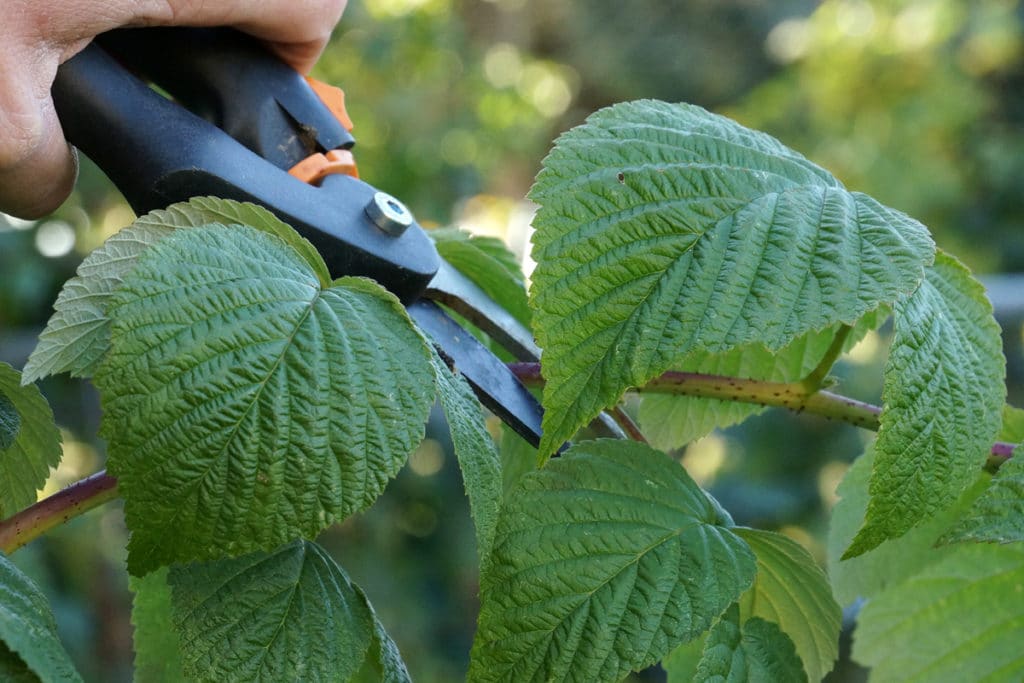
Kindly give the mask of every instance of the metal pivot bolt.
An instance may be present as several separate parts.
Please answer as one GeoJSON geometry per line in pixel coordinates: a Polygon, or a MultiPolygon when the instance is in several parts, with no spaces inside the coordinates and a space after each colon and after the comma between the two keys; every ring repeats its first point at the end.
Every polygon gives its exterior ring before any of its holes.
{"type": "Polygon", "coordinates": [[[376,226],[388,235],[396,237],[401,235],[413,222],[413,217],[411,213],[402,202],[387,193],[378,191],[374,195],[370,202],[365,206],[365,213],[376,226]]]}

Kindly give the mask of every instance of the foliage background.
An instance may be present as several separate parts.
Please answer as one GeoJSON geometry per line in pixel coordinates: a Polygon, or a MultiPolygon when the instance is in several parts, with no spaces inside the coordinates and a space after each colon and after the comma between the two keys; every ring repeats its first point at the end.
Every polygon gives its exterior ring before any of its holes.
{"type": "MultiPolygon", "coordinates": [[[[826,0],[690,0],[668,3],[655,0],[353,0],[315,74],[347,89],[362,177],[406,200],[425,224],[456,225],[504,237],[520,252],[526,251],[531,207],[521,200],[554,136],[611,102],[644,97],[697,103],[769,132],[859,189],[926,222],[942,244],[980,273],[1024,273],[1024,9],[1014,0],[826,0]]],[[[325,534],[322,541],[368,593],[419,682],[459,680],[465,671],[477,606],[474,539],[457,470],[439,416],[432,434],[373,510],[325,534]]],[[[773,412],[698,442],[679,454],[692,475],[718,497],[739,523],[784,530],[820,557],[835,485],[870,435],[817,420],[773,412]]],[[[118,506],[106,506],[38,541],[15,556],[52,598],[65,641],[88,681],[131,680],[130,598],[123,566],[124,531],[118,506]]],[[[133,217],[101,173],[85,162],[76,193],[54,216],[37,222],[0,221],[0,359],[22,366],[59,290],[84,255],[133,217]]],[[[97,442],[98,405],[89,384],[56,377],[42,384],[65,431],[65,461],[48,486],[47,493],[102,466],[103,446],[97,442]]],[[[885,331],[864,341],[838,368],[846,393],[877,402],[885,331]]],[[[1012,403],[1024,404],[1021,319],[1003,315],[1012,403]]],[[[863,672],[846,662],[832,679],[861,680],[863,672]]]]}

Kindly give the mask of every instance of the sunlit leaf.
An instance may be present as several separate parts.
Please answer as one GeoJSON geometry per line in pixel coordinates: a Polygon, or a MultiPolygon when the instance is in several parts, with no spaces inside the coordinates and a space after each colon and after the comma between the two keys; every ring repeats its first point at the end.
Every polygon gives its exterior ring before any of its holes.
{"type": "Polygon", "coordinates": [[[776,625],[792,641],[808,679],[814,681],[820,680],[831,670],[838,655],[838,641],[841,628],[842,612],[834,598],[827,578],[807,551],[794,541],[780,534],[752,529],[738,528],[735,532],[747,542],[757,559],[757,574],[754,584],[740,600],[744,621],[756,617],[776,625]]]}
{"type": "Polygon", "coordinates": [[[110,304],[111,350],[96,376],[104,407],[102,431],[110,440],[109,470],[118,478],[130,530],[129,567],[136,575],[170,562],[221,557],[275,547],[299,535],[307,537],[373,502],[421,438],[432,399],[434,378],[428,349],[396,298],[369,280],[343,277],[324,290],[312,269],[280,239],[246,227],[205,227],[176,232],[142,254],[110,304]]]}
{"type": "Polygon", "coordinates": [[[962,544],[939,562],[872,598],[860,613],[854,637],[854,659],[872,669],[872,681],[896,681],[989,682],[1021,680],[1024,675],[1024,589],[1024,544],[962,544]]]}
{"type": "Polygon", "coordinates": [[[758,342],[775,351],[804,334],[840,323],[855,324],[863,315],[916,289],[935,247],[923,225],[861,194],[848,192],[831,175],[773,139],[694,106],[642,101],[613,106],[591,116],[586,123],[560,137],[529,195],[540,205],[535,224],[531,302],[546,382],[543,454],[551,452],[630,387],[639,386],[679,363],[697,348],[717,353],[758,342]]]}
{"type": "Polygon", "coordinates": [[[870,498],[864,525],[843,556],[853,557],[930,519],[952,505],[976,478],[999,431],[1006,392],[1000,330],[981,284],[972,278],[968,270],[952,257],[940,252],[918,291],[896,305],[894,337],[885,372],[884,407],[869,488],[870,498]]]}
{"type": "Polygon", "coordinates": [[[481,611],[469,676],[475,681],[617,681],[628,672],[658,661],[679,644],[697,637],[751,584],[755,572],[753,556],[743,541],[733,533],[728,515],[689,478],[679,463],[639,443],[608,440],[579,443],[541,470],[524,476],[503,507],[491,559],[481,575],[481,611]]]}
{"type": "Polygon", "coordinates": [[[1013,457],[1002,465],[991,481],[988,488],[976,499],[960,520],[940,539],[939,543],[951,543],[967,541],[999,543],[1024,542],[1024,447],[1018,447],[1014,452],[1013,457]]]}
{"type": "Polygon", "coordinates": [[[62,454],[61,437],[48,404],[36,385],[22,386],[22,375],[8,364],[0,362],[0,518],[6,517],[36,501],[38,491],[44,484],[51,468],[59,464],[62,454]]]}
{"type": "Polygon", "coordinates": [[[134,683],[182,683],[186,680],[182,667],[181,650],[177,631],[170,627],[172,618],[171,591],[167,581],[169,568],[163,567],[143,577],[130,577],[130,584],[133,595],[131,620],[134,628],[134,683]]]}

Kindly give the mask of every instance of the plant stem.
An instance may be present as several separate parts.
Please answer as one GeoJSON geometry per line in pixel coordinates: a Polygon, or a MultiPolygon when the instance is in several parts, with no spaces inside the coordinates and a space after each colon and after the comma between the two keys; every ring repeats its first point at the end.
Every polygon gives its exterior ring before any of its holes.
{"type": "MultiPolygon", "coordinates": [[[[799,413],[803,412],[843,422],[874,431],[880,428],[881,407],[828,391],[807,389],[807,380],[791,383],[782,383],[705,374],[669,371],[663,374],[637,390],[643,393],[668,393],[785,408],[799,413]]],[[[509,368],[526,386],[537,386],[543,382],[538,363],[510,363],[509,368]]],[[[996,468],[1011,455],[1016,445],[998,441],[992,447],[987,469],[996,468]]]]}
{"type": "Polygon", "coordinates": [[[102,471],[74,483],[64,489],[0,522],[0,551],[8,555],[54,527],[118,497],[116,479],[102,471]]]}
{"type": "Polygon", "coordinates": [[[842,353],[844,345],[852,330],[851,326],[843,325],[836,333],[828,349],[816,367],[800,383],[808,394],[822,389],[828,373],[842,353]]]}

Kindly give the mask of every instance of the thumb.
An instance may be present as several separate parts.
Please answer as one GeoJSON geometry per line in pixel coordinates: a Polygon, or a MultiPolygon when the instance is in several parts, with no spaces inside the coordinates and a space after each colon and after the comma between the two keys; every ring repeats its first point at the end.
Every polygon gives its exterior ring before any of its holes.
{"type": "Polygon", "coordinates": [[[0,210],[23,218],[36,218],[52,211],[70,194],[77,174],[77,161],[75,153],[65,140],[48,88],[44,85],[53,81],[53,75],[41,79],[25,70],[23,64],[11,69],[4,69],[5,78],[0,79],[0,210]]]}

